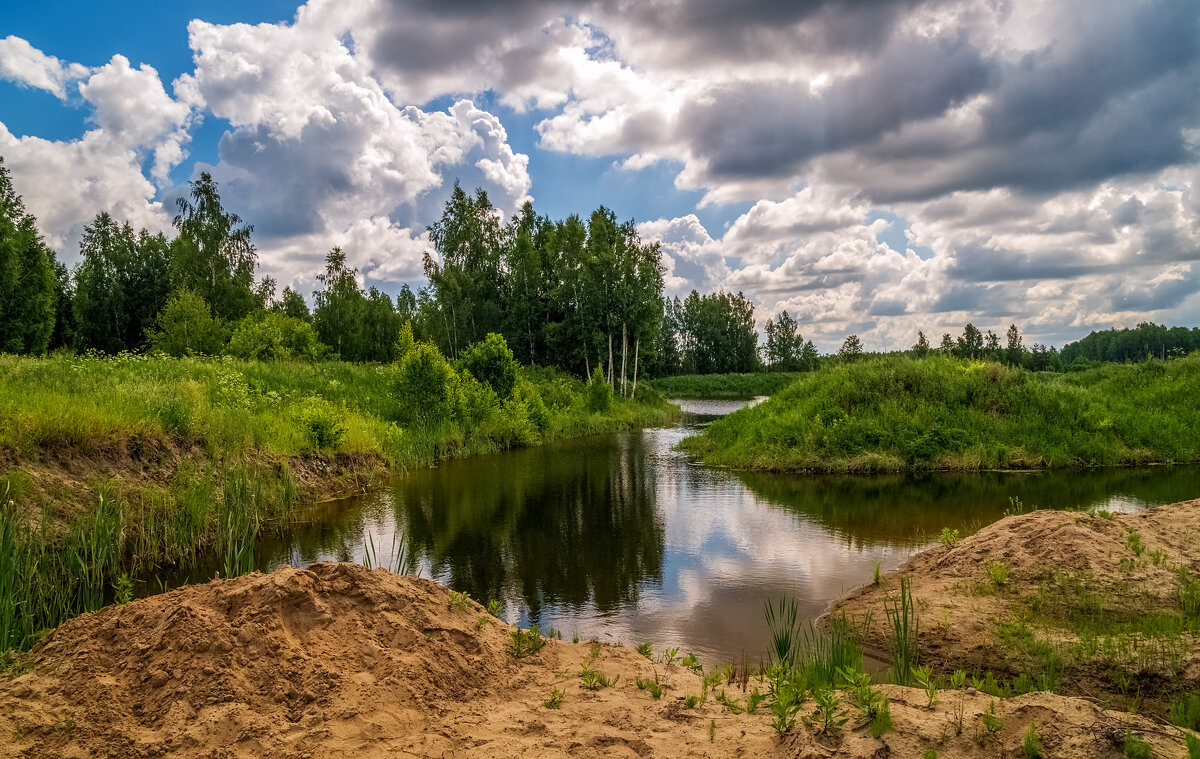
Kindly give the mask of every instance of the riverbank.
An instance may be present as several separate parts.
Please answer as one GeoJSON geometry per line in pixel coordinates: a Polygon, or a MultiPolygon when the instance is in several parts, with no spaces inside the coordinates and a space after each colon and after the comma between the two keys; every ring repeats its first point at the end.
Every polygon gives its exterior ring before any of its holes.
{"type": "Polygon", "coordinates": [[[65,356],[45,358],[0,356],[0,573],[18,580],[0,584],[0,650],[28,645],[43,629],[116,598],[124,575],[152,583],[160,566],[186,567],[215,555],[228,575],[247,571],[253,563],[253,541],[260,531],[283,527],[299,505],[361,492],[382,477],[452,458],[540,444],[544,441],[667,423],[679,410],[651,393],[636,401],[616,398],[596,409],[589,405],[584,383],[553,371],[520,369],[512,397],[504,402],[475,389],[462,414],[435,424],[399,425],[400,408],[391,367],[339,363],[258,362],[122,355],[110,358],[65,356]]]}
{"type": "Polygon", "coordinates": [[[1194,462],[1200,459],[1200,398],[1192,390],[1200,384],[1200,354],[1181,359],[1127,365],[1107,364],[1087,371],[1065,374],[1036,373],[987,362],[943,358],[880,358],[833,365],[805,375],[766,402],[713,422],[704,432],[685,440],[681,446],[707,464],[750,470],[812,472],[888,472],[942,470],[1014,470],[1194,462]]]}
{"type": "Polygon", "coordinates": [[[681,399],[749,399],[776,394],[806,374],[801,372],[756,372],[697,375],[682,375],[657,378],[647,381],[654,389],[666,397],[681,399]]]}
{"type": "Polygon", "coordinates": [[[1122,757],[1127,736],[1151,743],[1157,757],[1187,757],[1181,731],[1139,716],[1105,711],[1088,701],[1041,693],[1000,700],[977,693],[945,693],[932,708],[922,690],[880,685],[890,702],[890,728],[875,738],[843,691],[839,708],[848,720],[818,735],[812,698],[800,707],[794,727],[777,736],[768,699],[750,713],[745,712],[759,679],[700,672],[625,647],[549,640],[510,628],[475,603],[431,582],[347,564],[322,564],[194,585],[73,619],[60,627],[0,676],[0,757],[64,756],[287,757],[507,757],[694,756],[849,757],[1014,755],[1028,740],[1031,726],[1043,756],[1070,757],[1122,757]]]}
{"type": "Polygon", "coordinates": [[[946,530],[941,546],[916,555],[894,573],[887,574],[835,604],[829,619],[845,614],[862,636],[863,645],[885,657],[895,648],[891,613],[902,600],[902,580],[911,592],[920,662],[932,665],[936,676],[946,680],[955,669],[973,674],[993,696],[1046,690],[1093,699],[1103,706],[1168,718],[1173,707],[1200,693],[1200,499],[1129,514],[1093,513],[1045,510],[1011,515],[966,538],[946,530]]]}

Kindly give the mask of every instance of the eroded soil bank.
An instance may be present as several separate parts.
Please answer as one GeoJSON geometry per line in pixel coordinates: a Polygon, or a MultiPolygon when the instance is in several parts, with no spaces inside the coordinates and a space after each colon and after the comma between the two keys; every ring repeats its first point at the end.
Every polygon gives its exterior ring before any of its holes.
{"type": "MultiPolygon", "coordinates": [[[[193,586],[79,617],[54,630],[14,671],[0,677],[0,757],[307,757],[712,756],[845,757],[920,756],[931,747],[942,757],[1012,756],[1032,722],[1036,723],[1047,757],[1118,757],[1127,727],[1152,743],[1157,756],[1186,757],[1181,731],[1142,717],[1103,710],[1091,701],[1039,693],[999,701],[980,693],[942,693],[941,704],[928,709],[923,691],[886,685],[895,729],[876,740],[854,719],[830,736],[818,737],[800,723],[781,741],[770,727],[766,703],[753,714],[731,712],[711,694],[697,708],[687,709],[685,698],[702,694],[701,676],[679,666],[652,662],[630,648],[550,641],[535,655],[514,659],[512,629],[472,602],[454,603],[448,590],[432,582],[347,564],[327,563],[193,586]],[[584,688],[577,674],[585,664],[617,682],[596,692],[584,688]],[[660,700],[636,686],[638,678],[659,680],[664,689],[660,700]],[[987,732],[978,716],[993,705],[1002,726],[987,732]],[[559,709],[545,703],[557,689],[564,694],[559,709]]],[[[723,683],[714,690],[744,704],[742,685],[723,683]]]]}

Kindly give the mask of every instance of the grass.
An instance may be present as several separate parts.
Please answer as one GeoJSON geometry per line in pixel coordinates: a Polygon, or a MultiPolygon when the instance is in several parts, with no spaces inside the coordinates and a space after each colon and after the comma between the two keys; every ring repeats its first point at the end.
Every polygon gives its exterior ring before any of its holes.
{"type": "Polygon", "coordinates": [[[527,631],[517,627],[511,632],[512,640],[509,651],[514,658],[519,659],[537,654],[545,645],[545,639],[541,636],[537,625],[533,624],[527,631]]]}
{"type": "MultiPolygon", "coordinates": [[[[93,610],[128,592],[113,585],[123,576],[149,587],[166,572],[215,564],[225,576],[237,576],[257,568],[256,544],[260,533],[285,527],[302,505],[330,496],[352,494],[387,473],[433,465],[440,460],[538,444],[545,441],[663,423],[679,412],[650,392],[637,402],[617,398],[605,413],[590,413],[584,399],[584,383],[549,369],[522,369],[522,380],[545,408],[542,415],[526,402],[479,411],[471,423],[451,421],[434,426],[400,426],[390,367],[330,362],[312,364],[221,359],[181,359],[124,354],[113,357],[80,356],[22,357],[0,355],[0,473],[0,650],[28,647],[41,632],[78,613],[93,610]]],[[[364,547],[365,562],[403,572],[416,570],[403,540],[380,562],[372,546],[364,547]]]]}
{"type": "Polygon", "coordinates": [[[1131,730],[1127,728],[1124,737],[1124,755],[1130,759],[1149,759],[1152,754],[1152,747],[1150,743],[1137,738],[1131,730]]]}
{"type": "Polygon", "coordinates": [[[1182,359],[1127,365],[1108,365],[1072,374],[1040,374],[987,362],[935,357],[920,359],[888,357],[830,366],[805,375],[763,404],[729,414],[681,444],[707,463],[735,468],[780,471],[864,472],[877,471],[1031,469],[1200,461],[1200,399],[1190,389],[1200,382],[1200,353],[1182,359]]]}
{"type": "Polygon", "coordinates": [[[565,698],[565,691],[560,689],[554,689],[551,694],[543,703],[544,706],[549,709],[559,709],[561,706],[565,698]]]}
{"type": "Polygon", "coordinates": [[[892,658],[891,678],[894,683],[906,686],[912,685],[914,671],[918,661],[918,644],[919,624],[911,590],[911,581],[906,577],[901,577],[899,593],[885,602],[885,612],[887,616],[892,658]]]}
{"type": "Polygon", "coordinates": [[[662,697],[663,691],[662,685],[655,680],[638,677],[636,683],[638,689],[648,692],[656,700],[662,697]]]}
{"type": "Polygon", "coordinates": [[[581,687],[588,690],[596,691],[616,684],[620,678],[620,674],[610,679],[607,675],[591,667],[590,664],[583,664],[578,675],[581,687]]]}
{"type": "Polygon", "coordinates": [[[649,384],[657,391],[668,398],[687,399],[743,399],[774,395],[800,378],[805,374],[796,372],[759,372],[699,375],[683,375],[653,379],[649,384]]]}
{"type": "Polygon", "coordinates": [[[1035,723],[1031,723],[1024,736],[1022,746],[1022,755],[1027,759],[1040,759],[1044,756],[1039,734],[1035,723]]]}

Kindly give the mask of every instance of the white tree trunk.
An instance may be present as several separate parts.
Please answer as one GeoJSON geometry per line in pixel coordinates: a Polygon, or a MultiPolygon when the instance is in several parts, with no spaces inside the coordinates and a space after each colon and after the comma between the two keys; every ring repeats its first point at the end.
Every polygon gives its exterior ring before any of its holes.
{"type": "Polygon", "coordinates": [[[627,332],[625,323],[623,321],[622,326],[622,350],[621,373],[621,393],[624,398],[626,394],[627,387],[626,380],[627,332]]]}
{"type": "Polygon", "coordinates": [[[635,359],[633,367],[632,390],[631,395],[636,399],[636,392],[638,368],[638,364],[640,341],[640,337],[635,340],[635,359]]]}
{"type": "Polygon", "coordinates": [[[608,367],[607,376],[608,384],[612,387],[614,383],[614,364],[613,357],[612,334],[609,332],[608,339],[608,367]]]}

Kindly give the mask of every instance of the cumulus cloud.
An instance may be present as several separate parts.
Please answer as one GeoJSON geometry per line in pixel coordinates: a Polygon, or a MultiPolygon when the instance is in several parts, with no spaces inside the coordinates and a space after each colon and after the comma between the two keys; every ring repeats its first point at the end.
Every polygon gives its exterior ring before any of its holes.
{"type": "Polygon", "coordinates": [[[68,92],[67,85],[88,75],[88,68],[79,63],[66,63],[35,48],[28,41],[16,36],[11,35],[0,40],[0,78],[26,86],[49,92],[61,100],[66,99],[68,92]]]}

